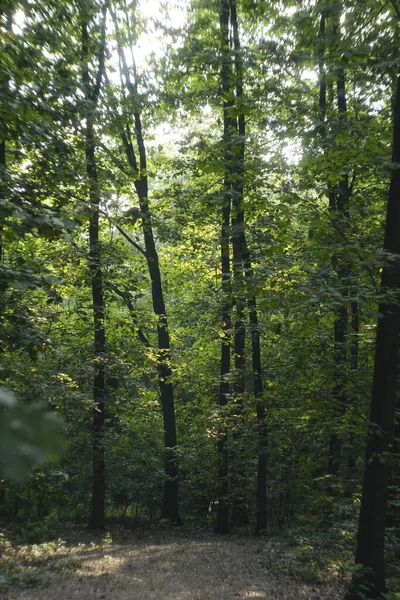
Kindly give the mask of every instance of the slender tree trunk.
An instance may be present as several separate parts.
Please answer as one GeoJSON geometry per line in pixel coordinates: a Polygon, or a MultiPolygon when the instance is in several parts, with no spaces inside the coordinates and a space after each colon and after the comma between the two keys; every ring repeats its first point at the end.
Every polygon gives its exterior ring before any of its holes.
{"type": "MultiPolygon", "coordinates": [[[[177,442],[173,387],[171,381],[172,372],[171,365],[171,355],[169,331],[157,250],[155,244],[148,199],[148,188],[147,175],[135,181],[141,211],[146,257],[151,283],[153,309],[157,319],[157,334],[158,342],[157,365],[162,406],[164,429],[164,456],[165,476],[163,501],[161,517],[177,524],[181,522],[179,512],[177,450],[177,442]]],[[[135,118],[136,134],[138,138],[138,145],[140,157],[140,164],[141,173],[146,173],[146,158],[141,126],[140,117],[136,113],[135,118]]]]}
{"type": "MultiPolygon", "coordinates": [[[[5,139],[0,141],[0,202],[4,200],[6,196],[5,192],[6,184],[6,143],[5,139]]],[[[4,223],[0,222],[0,263],[3,262],[3,254],[4,250],[3,243],[3,224],[4,223]]],[[[4,128],[3,124],[0,125],[4,133],[4,128]]]]}
{"type": "MultiPolygon", "coordinates": [[[[334,355],[335,375],[334,398],[338,407],[337,416],[344,415],[348,401],[348,397],[345,379],[345,374],[348,363],[347,340],[349,332],[349,302],[351,268],[347,259],[335,254],[334,261],[337,266],[337,274],[342,296],[342,304],[335,315],[334,332],[334,355]]],[[[343,235],[348,229],[349,221],[349,209],[350,193],[348,173],[342,173],[339,181],[338,190],[335,199],[334,216],[343,235]]],[[[331,435],[328,473],[338,477],[342,451],[342,439],[337,433],[331,435]]],[[[345,83],[345,75],[343,67],[339,66],[337,70],[337,105],[340,122],[344,123],[347,115],[347,107],[345,83]]],[[[358,316],[352,315],[352,324],[358,326],[358,316]]]]}
{"type": "Polygon", "coordinates": [[[266,420],[265,409],[262,397],[263,387],[261,365],[261,359],[259,331],[256,301],[253,297],[249,302],[252,344],[252,359],[254,394],[256,401],[257,424],[259,440],[259,451],[257,465],[256,504],[256,534],[267,533],[267,505],[268,497],[267,492],[268,440],[268,432],[266,420]]]}
{"type": "MultiPolygon", "coordinates": [[[[238,132],[241,140],[239,173],[241,176],[238,180],[240,186],[239,190],[242,201],[240,213],[240,226],[239,230],[240,240],[240,251],[246,282],[246,294],[250,325],[253,381],[253,391],[256,402],[257,426],[259,438],[259,448],[257,464],[256,502],[256,533],[266,532],[267,528],[267,463],[268,435],[265,414],[265,408],[262,397],[263,391],[260,339],[257,306],[257,302],[254,293],[254,276],[252,267],[250,250],[247,243],[245,229],[245,219],[243,202],[244,180],[245,123],[244,115],[240,115],[238,121],[238,132]]],[[[238,40],[237,27],[236,10],[233,10],[232,17],[236,54],[238,58],[240,49],[238,40]]],[[[241,77],[239,77],[240,86],[237,86],[237,98],[240,99],[242,95],[241,77]]],[[[247,510],[240,522],[245,523],[249,522],[247,510]]],[[[241,73],[241,68],[237,70],[241,73]]]]}
{"type": "MultiPolygon", "coordinates": [[[[0,122],[0,201],[4,201],[6,197],[6,143],[8,124],[5,119],[1,119],[0,122]]],[[[3,10],[0,12],[0,16],[4,15],[5,21],[5,28],[9,33],[12,29],[12,6],[11,3],[5,6],[3,10]]],[[[2,90],[3,98],[3,103],[7,104],[7,99],[9,88],[9,77],[7,73],[3,71],[1,74],[0,85],[0,89],[2,90]]],[[[4,255],[3,236],[3,224],[0,220],[0,262],[3,262],[4,255]]]]}
{"type": "MultiPolygon", "coordinates": [[[[138,165],[129,126],[122,133],[122,139],[128,162],[134,177],[134,183],[139,202],[145,247],[145,252],[151,284],[153,310],[157,320],[157,336],[158,340],[157,367],[162,409],[164,429],[164,465],[165,475],[163,500],[161,518],[177,524],[181,523],[179,512],[179,494],[177,452],[177,441],[173,386],[171,380],[172,373],[171,364],[171,351],[167,317],[162,285],[158,254],[155,243],[148,197],[147,156],[142,130],[141,115],[136,109],[133,114],[135,131],[134,135],[139,159],[138,165]]],[[[137,94],[136,83],[132,82],[123,49],[120,45],[118,49],[127,88],[134,106],[137,106],[137,94]]],[[[117,28],[116,14],[113,18],[117,28]]]]}
{"type": "Polygon", "coordinates": [[[216,525],[216,533],[229,533],[229,485],[228,478],[229,474],[227,408],[230,389],[231,331],[231,279],[229,246],[230,236],[230,225],[232,198],[232,179],[231,175],[232,163],[232,133],[235,129],[235,121],[230,114],[233,104],[229,96],[231,89],[231,72],[229,46],[229,4],[227,0],[220,0],[219,7],[221,38],[221,75],[223,106],[223,149],[225,166],[224,189],[222,196],[220,245],[221,252],[222,287],[221,320],[222,335],[221,344],[220,380],[218,403],[220,408],[220,420],[217,445],[218,455],[218,484],[217,495],[218,499],[216,525]]]}
{"type": "Polygon", "coordinates": [[[216,533],[229,533],[229,480],[228,436],[227,415],[227,406],[230,390],[230,384],[229,380],[230,370],[231,336],[231,312],[230,290],[231,286],[230,277],[229,239],[230,219],[230,201],[225,195],[223,199],[221,233],[220,243],[221,247],[222,285],[221,326],[222,331],[220,369],[220,381],[218,403],[220,407],[217,449],[218,453],[218,480],[217,495],[218,501],[217,508],[216,533]]]}
{"type": "Polygon", "coordinates": [[[266,420],[265,407],[263,400],[263,383],[262,372],[260,339],[257,304],[253,289],[254,281],[254,276],[252,267],[250,251],[247,244],[245,234],[243,231],[244,263],[246,278],[248,284],[247,289],[248,304],[251,338],[253,382],[253,390],[256,403],[256,413],[259,444],[257,467],[256,498],[256,534],[266,533],[267,529],[267,475],[268,457],[267,453],[268,449],[268,432],[266,420]]]}
{"type": "Polygon", "coordinates": [[[237,139],[232,140],[235,149],[231,167],[232,203],[232,255],[233,277],[233,295],[235,307],[234,356],[235,363],[233,396],[235,404],[236,427],[234,431],[234,438],[237,447],[234,471],[232,477],[232,525],[245,525],[249,523],[248,504],[246,490],[246,468],[243,461],[243,442],[241,433],[244,407],[245,377],[245,353],[246,331],[245,315],[246,299],[244,258],[245,244],[244,189],[244,169],[246,128],[244,115],[240,108],[240,104],[243,100],[243,66],[236,6],[236,0],[230,0],[230,20],[232,32],[234,49],[234,68],[230,64],[231,72],[230,76],[232,92],[236,94],[236,99],[239,109],[239,115],[235,120],[233,134],[237,139]]]}
{"type": "Polygon", "coordinates": [[[371,599],[381,599],[386,590],[384,556],[385,524],[387,506],[389,475],[388,455],[393,443],[394,411],[396,400],[399,354],[400,320],[400,124],[400,75],[397,80],[397,86],[394,107],[394,127],[392,160],[393,166],[388,199],[385,231],[384,250],[391,255],[382,270],[381,288],[383,293],[390,293],[395,297],[381,303],[379,308],[380,316],[377,323],[377,329],[369,433],[368,437],[355,562],[362,567],[354,574],[352,585],[345,600],[359,600],[367,595],[371,599]]]}
{"type": "MultiPolygon", "coordinates": [[[[348,401],[345,380],[345,372],[347,365],[347,340],[349,315],[348,306],[350,270],[347,262],[335,252],[332,258],[333,267],[336,271],[342,297],[342,302],[334,316],[333,340],[334,384],[333,395],[335,402],[335,413],[338,418],[343,414],[348,401]]],[[[335,224],[342,231],[347,229],[349,216],[349,204],[350,194],[348,173],[341,173],[337,190],[333,190],[332,186],[328,184],[329,209],[332,213],[335,224]]],[[[319,45],[319,97],[320,131],[324,147],[326,142],[326,123],[327,93],[325,59],[326,19],[322,13],[320,20],[319,45]]],[[[336,432],[332,432],[329,441],[328,473],[337,477],[339,473],[342,450],[342,443],[341,436],[336,432]]],[[[347,108],[345,84],[345,75],[343,67],[339,66],[336,71],[336,93],[339,118],[342,123],[346,120],[347,108]]],[[[338,37],[338,32],[336,27],[335,37],[338,37]]]]}
{"type": "MultiPolygon", "coordinates": [[[[244,168],[246,127],[244,113],[239,111],[238,117],[231,117],[230,112],[233,107],[233,102],[227,99],[235,94],[239,106],[243,99],[243,65],[235,0],[220,3],[220,18],[222,38],[223,58],[221,75],[224,103],[225,180],[225,196],[227,200],[223,210],[223,224],[221,240],[225,241],[226,245],[222,252],[223,258],[223,269],[228,285],[230,280],[229,259],[229,206],[232,205],[232,232],[233,292],[236,309],[234,347],[235,364],[233,393],[235,402],[235,417],[240,418],[243,411],[243,394],[245,390],[245,307],[247,302],[249,315],[252,346],[252,363],[254,386],[257,410],[257,421],[260,439],[257,481],[257,532],[265,531],[267,526],[267,442],[264,406],[262,402],[262,382],[260,345],[257,308],[253,287],[254,281],[250,254],[247,244],[245,232],[244,193],[244,168]],[[230,56],[229,23],[232,31],[234,50],[234,71],[230,56]]],[[[235,474],[231,477],[232,491],[232,523],[241,525],[249,522],[246,494],[246,485],[239,473],[243,471],[240,447],[235,462],[235,474]]],[[[221,362],[221,382],[229,371],[230,348],[221,348],[224,358],[221,362]]],[[[220,398],[229,393],[229,384],[220,390],[220,398]]],[[[230,308],[227,302],[223,322],[226,323],[230,308]]],[[[238,430],[234,435],[235,441],[240,441],[240,435],[238,430]]],[[[227,284],[225,296],[229,296],[231,291],[227,284]]],[[[229,475],[227,468],[224,464],[223,474],[229,475]]]]}
{"type": "Polygon", "coordinates": [[[102,36],[98,72],[95,85],[91,85],[89,71],[89,37],[87,23],[83,17],[82,32],[83,84],[85,95],[85,118],[86,122],[85,145],[86,169],[89,188],[90,211],[89,226],[89,267],[91,275],[94,329],[94,363],[93,400],[94,404],[92,434],[92,471],[93,477],[92,488],[91,512],[88,529],[105,529],[105,430],[105,365],[106,339],[104,321],[104,309],[103,276],[101,266],[101,254],[99,238],[99,215],[100,193],[95,153],[94,111],[96,110],[104,68],[105,22],[105,9],[104,11],[102,29],[102,36]]]}
{"type": "MultiPolygon", "coordinates": [[[[234,396],[238,399],[240,408],[244,407],[242,396],[245,390],[244,372],[245,368],[245,313],[244,264],[244,207],[243,203],[244,197],[244,169],[245,147],[245,119],[241,110],[233,125],[232,135],[236,136],[238,140],[234,141],[235,149],[235,154],[232,158],[231,172],[232,198],[232,237],[233,289],[236,307],[235,334],[234,350],[235,354],[235,375],[234,396]]],[[[236,9],[236,0],[230,0],[230,13],[234,44],[235,62],[235,74],[231,77],[233,89],[233,79],[236,85],[236,100],[240,103],[243,99],[243,71],[239,33],[236,9]]]]}
{"type": "Polygon", "coordinates": [[[326,34],[326,20],[324,14],[321,14],[320,20],[319,37],[318,59],[319,77],[319,133],[325,144],[326,133],[325,129],[326,123],[327,97],[326,70],[325,62],[326,34]]]}
{"type": "Polygon", "coordinates": [[[158,254],[155,246],[147,200],[142,195],[140,202],[148,267],[152,284],[153,309],[157,319],[158,352],[157,363],[162,404],[164,428],[164,454],[165,475],[163,505],[161,517],[177,524],[181,522],[179,514],[178,479],[177,452],[177,442],[173,388],[171,381],[172,376],[170,342],[167,318],[163,295],[161,277],[158,260],[158,254]]]}
{"type": "MultiPolygon", "coordinates": [[[[358,346],[359,326],[359,306],[357,301],[353,300],[351,303],[351,337],[350,360],[350,366],[353,373],[357,373],[358,369],[358,360],[359,350],[358,346]]],[[[355,287],[353,289],[353,296],[356,292],[355,287]]]]}

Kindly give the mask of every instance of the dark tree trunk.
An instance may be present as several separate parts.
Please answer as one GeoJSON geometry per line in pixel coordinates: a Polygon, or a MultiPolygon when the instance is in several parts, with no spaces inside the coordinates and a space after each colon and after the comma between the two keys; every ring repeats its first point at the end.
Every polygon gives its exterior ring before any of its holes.
{"type": "Polygon", "coordinates": [[[253,274],[250,253],[246,243],[245,248],[245,262],[246,278],[248,279],[250,292],[248,303],[251,336],[252,356],[253,384],[256,403],[257,426],[259,442],[259,447],[257,465],[256,504],[256,534],[266,533],[267,529],[267,498],[268,434],[265,411],[265,406],[263,400],[263,387],[261,357],[260,339],[258,318],[256,298],[252,292],[251,288],[253,284],[253,274]]]}
{"type": "MultiPolygon", "coordinates": [[[[246,331],[245,317],[246,297],[244,277],[245,270],[244,265],[245,224],[244,213],[244,168],[246,127],[244,114],[240,110],[234,124],[232,144],[235,149],[232,159],[231,171],[232,201],[232,253],[233,275],[233,298],[236,309],[234,327],[234,388],[233,392],[234,408],[237,426],[234,430],[234,438],[237,448],[232,477],[232,512],[231,521],[232,525],[247,525],[249,521],[245,466],[243,460],[243,442],[241,434],[244,405],[243,396],[245,389],[245,353],[246,331]]],[[[236,0],[230,0],[230,21],[233,35],[234,53],[234,73],[231,66],[231,83],[232,93],[236,91],[236,99],[239,105],[243,99],[243,69],[239,31],[236,7],[236,0]]]]}
{"type": "MultiPolygon", "coordinates": [[[[266,498],[267,490],[267,443],[264,406],[262,402],[262,381],[260,344],[256,301],[253,288],[254,281],[250,253],[246,241],[244,207],[244,168],[246,127],[244,114],[240,111],[238,117],[232,117],[231,113],[234,103],[231,98],[235,95],[239,105],[243,99],[243,67],[236,4],[236,0],[220,1],[220,21],[222,40],[222,57],[221,78],[223,97],[224,121],[225,194],[222,215],[221,249],[224,295],[228,300],[223,308],[223,324],[230,324],[230,307],[229,296],[233,295],[235,309],[234,347],[235,365],[233,382],[234,412],[239,427],[233,436],[238,448],[233,464],[235,471],[231,477],[232,524],[239,525],[248,524],[249,520],[243,462],[240,445],[240,419],[243,412],[243,396],[245,389],[245,308],[247,303],[249,314],[252,345],[252,363],[260,444],[257,483],[257,531],[265,531],[267,526],[266,498]],[[232,207],[232,233],[233,283],[232,290],[230,284],[229,245],[229,220],[232,207]],[[229,23],[231,27],[234,49],[234,66],[230,57],[229,23]]],[[[230,391],[229,384],[226,380],[230,370],[230,340],[225,329],[225,338],[221,353],[221,368],[220,405],[226,406],[226,398],[230,391]]],[[[221,480],[225,482],[225,493],[229,493],[228,484],[228,454],[226,450],[227,438],[225,433],[220,440],[219,449],[222,467],[220,471],[221,480]]],[[[228,509],[222,502],[221,511],[221,523],[217,522],[217,531],[227,531],[229,523],[228,509]]]]}
{"type": "MultiPolygon", "coordinates": [[[[336,406],[336,416],[340,418],[344,414],[348,401],[348,396],[346,386],[345,375],[348,364],[347,339],[349,331],[349,307],[348,309],[350,278],[350,267],[346,258],[340,257],[336,252],[333,258],[342,297],[342,304],[335,315],[334,330],[334,351],[335,383],[333,393],[336,406]]],[[[335,222],[340,230],[341,236],[348,230],[350,190],[348,173],[343,173],[339,181],[338,190],[335,196],[335,202],[333,208],[335,222]]],[[[332,433],[330,440],[328,473],[337,477],[339,473],[342,450],[342,442],[340,434],[332,433]]],[[[337,103],[339,118],[343,124],[347,115],[347,107],[344,69],[340,66],[337,70],[337,103]]]]}
{"type": "MultiPolygon", "coordinates": [[[[140,113],[136,110],[133,115],[134,119],[135,138],[139,159],[138,165],[133,144],[131,131],[128,125],[122,134],[122,138],[128,162],[132,171],[141,214],[147,264],[151,282],[151,286],[153,310],[157,320],[157,334],[158,340],[157,367],[162,409],[164,429],[164,462],[165,476],[163,500],[161,518],[177,524],[181,523],[179,512],[179,496],[176,423],[175,416],[173,386],[171,380],[172,373],[171,364],[171,351],[167,317],[162,285],[158,254],[155,243],[148,197],[147,160],[140,113]]],[[[127,88],[133,102],[137,106],[137,93],[136,84],[131,81],[130,74],[123,49],[119,47],[118,49],[127,88]]],[[[117,23],[115,15],[113,15],[114,22],[117,23]]]]}
{"type": "MultiPolygon", "coordinates": [[[[6,175],[6,143],[5,139],[0,141],[0,202],[5,199],[6,175]]],[[[0,262],[3,262],[3,251],[4,253],[3,244],[3,224],[0,220],[0,262]]],[[[4,128],[3,124],[0,125],[4,133],[4,128]]]]}
{"type": "MultiPolygon", "coordinates": [[[[158,345],[157,366],[162,406],[164,430],[164,458],[165,476],[163,501],[161,518],[165,519],[174,523],[180,524],[181,520],[179,514],[177,450],[177,442],[173,387],[171,381],[172,372],[171,367],[171,356],[169,332],[157,251],[155,244],[148,201],[148,188],[147,177],[145,176],[135,182],[141,212],[147,262],[151,283],[153,309],[157,319],[157,331],[158,345]]],[[[136,134],[141,136],[141,128],[136,115],[136,134]]],[[[138,144],[140,156],[145,158],[144,149],[144,144],[138,144]]],[[[141,172],[145,172],[146,164],[141,159],[141,172]]]]}
{"type": "Polygon", "coordinates": [[[394,107],[394,127],[392,160],[393,166],[388,199],[385,231],[384,250],[392,256],[387,261],[382,272],[381,287],[383,293],[391,292],[393,299],[382,302],[379,307],[380,317],[377,323],[377,329],[369,433],[368,437],[355,562],[362,567],[353,577],[352,585],[345,600],[359,600],[367,595],[371,599],[381,599],[386,590],[384,556],[385,522],[387,506],[389,475],[388,457],[393,441],[394,412],[397,386],[400,326],[400,126],[400,75],[397,80],[397,86],[394,107]]]}
{"type": "MultiPolygon", "coordinates": [[[[244,313],[245,307],[244,270],[244,207],[243,203],[244,191],[244,166],[245,144],[245,119],[241,112],[233,124],[232,135],[237,136],[237,140],[232,140],[235,147],[234,155],[230,166],[232,193],[232,223],[233,289],[236,307],[235,334],[234,350],[235,356],[235,371],[234,396],[239,405],[240,412],[243,406],[242,396],[245,390],[245,317],[244,313]]],[[[240,103],[243,98],[243,72],[240,43],[235,0],[231,0],[231,22],[233,34],[235,58],[235,76],[230,78],[235,80],[236,88],[236,98],[240,103]]]]}
{"type": "MultiPolygon", "coordinates": [[[[355,374],[358,370],[358,357],[359,351],[358,347],[359,325],[359,309],[358,302],[354,299],[351,303],[351,336],[350,359],[350,365],[351,369],[355,374]]],[[[353,294],[357,292],[353,289],[353,294]]]]}
{"type": "MultiPolygon", "coordinates": [[[[333,394],[335,405],[335,418],[339,418],[343,415],[347,402],[347,394],[345,382],[345,372],[347,365],[347,340],[349,315],[348,306],[350,270],[346,260],[340,257],[335,250],[332,259],[333,268],[336,271],[342,297],[342,303],[334,315],[333,340],[334,383],[333,394]]],[[[329,208],[333,215],[333,221],[335,226],[343,236],[348,224],[350,192],[348,174],[344,173],[340,177],[337,190],[332,189],[332,185],[328,183],[329,208]]],[[[326,20],[324,14],[321,14],[320,22],[318,59],[319,63],[319,104],[320,132],[325,151],[327,151],[326,144],[326,125],[327,93],[325,60],[326,20]]],[[[329,441],[328,473],[336,478],[339,474],[342,450],[342,443],[341,436],[336,432],[332,432],[329,441]]],[[[336,71],[337,107],[340,121],[344,123],[347,113],[345,78],[344,69],[340,65],[336,71]]],[[[337,38],[337,30],[333,30],[337,38]]]]}
{"type": "MultiPolygon", "coordinates": [[[[394,410],[394,429],[392,449],[392,456],[391,463],[392,467],[389,476],[389,488],[388,509],[386,523],[386,528],[394,528],[400,532],[400,512],[399,508],[400,504],[400,425],[400,352],[397,374],[397,389],[394,410]]],[[[399,547],[396,553],[396,558],[399,556],[400,550],[399,547]]]]}
{"type": "Polygon", "coordinates": [[[325,50],[326,44],[325,40],[326,32],[326,20],[324,15],[322,14],[320,18],[319,41],[318,56],[319,78],[319,132],[324,142],[326,137],[325,126],[326,119],[327,99],[326,71],[325,62],[325,50]]]}
{"type": "MultiPolygon", "coordinates": [[[[0,201],[5,200],[6,196],[6,143],[8,124],[5,118],[0,119],[0,201]]],[[[7,104],[7,99],[9,88],[9,74],[2,70],[0,77],[0,87],[3,97],[2,103],[7,104]]],[[[0,13],[3,12],[5,18],[7,31],[12,31],[12,7],[10,3],[8,6],[6,2],[6,5],[0,13]]],[[[0,220],[0,262],[4,261],[3,260],[4,249],[3,244],[3,224],[0,220]]]]}
{"type": "Polygon", "coordinates": [[[216,525],[216,533],[229,533],[229,484],[228,480],[229,472],[227,417],[227,406],[230,390],[229,377],[230,373],[231,337],[231,281],[229,245],[230,237],[230,224],[232,197],[232,180],[231,173],[233,160],[231,142],[236,123],[230,114],[233,104],[229,96],[231,89],[231,72],[229,46],[229,4],[227,0],[221,0],[219,4],[221,39],[221,76],[223,107],[223,148],[225,168],[224,189],[222,196],[220,249],[221,253],[222,287],[221,318],[222,337],[221,344],[220,380],[218,401],[220,412],[220,421],[217,446],[218,456],[218,484],[217,495],[218,499],[216,525]]]}
{"type": "Polygon", "coordinates": [[[94,129],[95,115],[104,67],[105,37],[105,12],[104,8],[101,36],[102,34],[98,71],[95,85],[91,84],[89,72],[89,41],[88,26],[84,19],[82,23],[82,34],[83,84],[85,95],[85,109],[84,114],[86,121],[85,148],[86,168],[89,187],[90,214],[89,221],[89,256],[88,260],[91,278],[94,327],[94,364],[93,398],[94,406],[92,432],[92,489],[91,512],[88,529],[105,529],[105,434],[104,430],[105,422],[105,365],[106,339],[104,321],[104,309],[103,276],[101,266],[101,254],[99,238],[99,215],[100,193],[95,153],[95,136],[94,129]]]}

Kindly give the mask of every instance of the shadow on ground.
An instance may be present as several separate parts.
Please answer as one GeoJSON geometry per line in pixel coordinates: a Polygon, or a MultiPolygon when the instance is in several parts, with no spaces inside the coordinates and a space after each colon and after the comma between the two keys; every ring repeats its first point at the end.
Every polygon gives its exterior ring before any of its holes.
{"type": "Polygon", "coordinates": [[[264,542],[250,538],[222,537],[210,535],[196,536],[183,532],[159,531],[135,538],[135,533],[115,535],[113,539],[89,538],[87,534],[82,536],[80,541],[71,541],[65,546],[61,546],[51,555],[25,558],[24,567],[49,572],[48,583],[45,587],[19,589],[13,588],[0,592],[0,596],[6,600],[68,600],[76,598],[90,600],[229,600],[249,598],[271,600],[335,600],[341,597],[340,586],[332,584],[307,585],[275,570],[262,551],[264,542]]]}

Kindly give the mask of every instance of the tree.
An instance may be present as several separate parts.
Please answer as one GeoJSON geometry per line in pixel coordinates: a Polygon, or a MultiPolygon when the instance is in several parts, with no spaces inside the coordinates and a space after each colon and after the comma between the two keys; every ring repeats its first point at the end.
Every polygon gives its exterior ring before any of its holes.
{"type": "MultiPolygon", "coordinates": [[[[332,22],[331,33],[332,40],[330,50],[333,55],[332,62],[332,68],[336,85],[336,97],[339,127],[332,127],[333,135],[337,138],[340,134],[347,117],[347,105],[345,83],[345,72],[342,62],[338,57],[340,45],[340,32],[339,27],[341,7],[336,5],[321,9],[318,58],[319,62],[319,105],[323,148],[328,154],[326,128],[330,124],[326,122],[327,104],[327,81],[325,61],[326,37],[327,39],[326,24],[332,22]]],[[[347,365],[348,325],[349,316],[348,312],[349,280],[349,264],[346,258],[335,250],[332,259],[333,268],[338,278],[338,290],[342,297],[342,301],[335,313],[333,332],[333,344],[334,382],[333,396],[338,408],[335,414],[342,415],[348,402],[345,378],[345,373],[347,365]]],[[[332,215],[332,223],[336,233],[341,237],[339,247],[349,228],[350,200],[349,175],[342,167],[341,173],[329,173],[329,179],[327,183],[329,202],[329,209],[332,215]],[[332,177],[338,181],[332,185],[332,177]]],[[[328,474],[338,477],[340,466],[342,450],[341,436],[336,432],[330,434],[329,447],[328,474]]],[[[333,81],[330,80],[331,94],[333,99],[333,81]]],[[[357,315],[354,314],[352,323],[356,323],[357,315]]]]}
{"type": "MultiPolygon", "coordinates": [[[[112,12],[114,24],[116,28],[118,49],[121,71],[121,78],[130,102],[129,108],[123,106],[123,127],[120,131],[123,146],[138,199],[145,247],[145,255],[151,282],[151,289],[153,309],[157,320],[157,331],[158,347],[156,359],[164,424],[164,461],[165,473],[164,492],[161,517],[176,524],[180,524],[178,485],[177,445],[173,387],[171,379],[172,375],[170,338],[158,256],[153,230],[149,201],[149,192],[146,149],[144,141],[141,115],[139,105],[137,81],[132,81],[130,68],[127,63],[124,48],[122,48],[116,13],[112,12]]],[[[136,76],[135,65],[132,66],[134,77],[136,76]]],[[[132,50],[132,40],[128,36],[132,50]]]]}
{"type": "Polygon", "coordinates": [[[233,107],[233,100],[229,98],[231,91],[231,84],[229,38],[229,4],[227,0],[221,0],[219,4],[219,12],[221,36],[221,83],[223,99],[223,135],[224,165],[225,169],[221,208],[221,233],[220,240],[222,283],[221,328],[221,340],[220,379],[218,403],[220,407],[220,424],[218,436],[218,501],[216,527],[216,533],[229,533],[229,514],[228,451],[227,412],[230,389],[231,349],[231,290],[230,245],[230,225],[232,198],[232,134],[235,128],[235,123],[230,114],[233,107]]]}
{"type": "MultiPolygon", "coordinates": [[[[375,354],[372,393],[367,446],[355,561],[358,567],[353,577],[352,585],[346,596],[346,600],[354,600],[365,597],[366,592],[369,598],[381,599],[386,591],[384,551],[385,529],[389,479],[389,455],[393,442],[394,410],[396,399],[398,368],[400,324],[400,167],[400,76],[398,76],[393,109],[394,122],[392,154],[392,171],[387,206],[384,245],[386,260],[382,270],[381,291],[385,298],[379,305],[380,316],[377,323],[375,354]]],[[[400,14],[397,9],[397,19],[400,14]]]]}
{"type": "Polygon", "coordinates": [[[105,498],[106,492],[105,469],[105,405],[106,389],[105,366],[106,344],[103,280],[99,234],[99,215],[101,194],[98,180],[95,150],[96,145],[95,136],[95,112],[97,108],[101,86],[104,74],[105,52],[105,34],[107,7],[106,2],[103,7],[100,28],[100,39],[98,55],[98,65],[94,83],[90,81],[89,64],[89,46],[88,17],[83,6],[81,10],[82,44],[82,60],[83,66],[82,81],[85,98],[83,114],[86,122],[85,144],[86,171],[88,180],[89,198],[89,245],[88,264],[91,276],[91,281],[93,308],[94,343],[93,414],[92,445],[92,466],[93,474],[92,489],[91,514],[88,529],[105,529],[105,498]]]}

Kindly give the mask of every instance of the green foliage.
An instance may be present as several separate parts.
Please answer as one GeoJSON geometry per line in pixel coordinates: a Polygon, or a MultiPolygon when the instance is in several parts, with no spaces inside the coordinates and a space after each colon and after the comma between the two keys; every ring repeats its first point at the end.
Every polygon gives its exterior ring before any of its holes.
{"type": "MultiPolygon", "coordinates": [[[[0,590],[6,591],[14,589],[36,587],[45,588],[58,573],[62,572],[75,571],[81,564],[84,559],[81,555],[98,549],[100,545],[93,542],[89,544],[81,543],[75,547],[69,548],[61,538],[46,542],[25,543],[21,544],[20,540],[11,542],[9,538],[2,532],[0,536],[0,547],[2,555],[2,564],[0,570],[0,590]]],[[[103,543],[104,547],[110,546],[106,538],[103,543]]]]}
{"type": "Polygon", "coordinates": [[[38,522],[31,522],[28,526],[26,532],[26,541],[30,544],[40,544],[57,538],[60,532],[60,522],[57,514],[51,514],[46,516],[38,522]]]}
{"type": "Polygon", "coordinates": [[[33,467],[43,466],[49,459],[54,460],[59,459],[66,448],[66,441],[60,432],[62,421],[51,414],[43,412],[43,406],[39,404],[24,405],[16,400],[15,395],[8,390],[0,389],[0,409],[2,416],[0,427],[0,452],[2,459],[0,464],[1,476],[16,479],[22,479],[28,477],[33,467]]]}
{"type": "Polygon", "coordinates": [[[10,560],[5,562],[0,575],[0,590],[13,587],[19,588],[42,587],[49,583],[51,576],[48,572],[41,570],[31,570],[25,569],[16,561],[10,560]]]}

